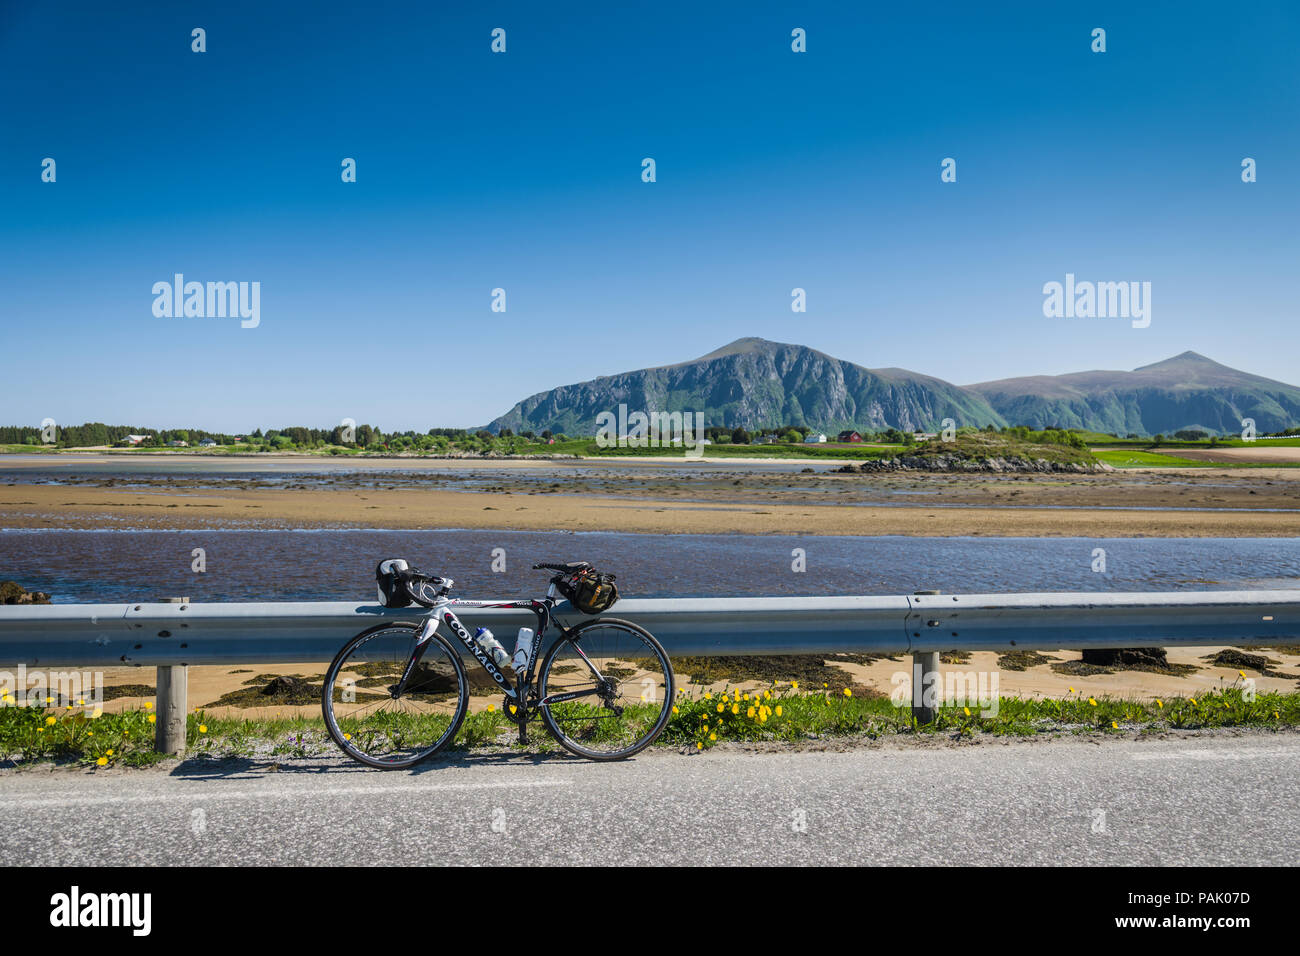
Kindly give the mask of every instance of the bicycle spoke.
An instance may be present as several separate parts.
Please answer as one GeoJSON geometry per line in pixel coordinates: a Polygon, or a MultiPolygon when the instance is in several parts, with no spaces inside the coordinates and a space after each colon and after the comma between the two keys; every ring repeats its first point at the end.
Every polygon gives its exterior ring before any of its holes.
{"type": "Polygon", "coordinates": [[[632,625],[602,621],[582,629],[575,641],[567,641],[553,650],[545,677],[544,700],[584,691],[583,697],[566,699],[543,705],[554,731],[565,745],[583,755],[611,759],[640,749],[662,730],[670,704],[671,671],[661,649],[632,625]],[[600,683],[592,688],[588,674],[593,670],[600,683]]]}
{"type": "Polygon", "coordinates": [[[407,625],[395,625],[367,632],[356,639],[331,668],[331,685],[326,705],[327,723],[333,721],[331,732],[344,750],[361,761],[386,766],[407,766],[449,743],[462,715],[468,695],[457,663],[446,646],[437,641],[429,646],[400,697],[393,698],[390,691],[410,661],[417,629],[407,625]],[[377,682],[375,699],[362,702],[337,700],[341,675],[348,675],[345,687],[356,694],[358,682],[377,682]],[[451,698],[445,707],[443,697],[451,698]]]}

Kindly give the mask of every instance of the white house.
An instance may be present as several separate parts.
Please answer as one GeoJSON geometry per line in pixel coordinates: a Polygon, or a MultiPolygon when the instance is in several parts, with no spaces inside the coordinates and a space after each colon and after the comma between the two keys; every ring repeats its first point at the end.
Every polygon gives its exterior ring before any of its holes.
{"type": "Polygon", "coordinates": [[[218,443],[214,440],[210,438],[205,438],[199,443],[201,447],[215,447],[218,443]]]}
{"type": "Polygon", "coordinates": [[[804,439],[804,443],[809,444],[825,443],[828,439],[824,433],[811,433],[804,439]]]}
{"type": "Polygon", "coordinates": [[[142,435],[128,434],[124,440],[133,446],[138,445],[148,436],[142,435]]]}

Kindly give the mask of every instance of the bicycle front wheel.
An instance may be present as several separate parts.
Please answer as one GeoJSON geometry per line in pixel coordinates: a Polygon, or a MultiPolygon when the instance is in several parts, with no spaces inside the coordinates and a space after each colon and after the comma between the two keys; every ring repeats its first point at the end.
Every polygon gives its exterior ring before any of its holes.
{"type": "Polygon", "coordinates": [[[443,637],[434,634],[401,694],[396,688],[413,653],[420,627],[412,624],[380,624],[357,635],[348,642],[331,663],[322,688],[322,707],[327,730],[341,749],[358,762],[381,769],[405,769],[431,756],[453,740],[469,706],[468,682],[461,657],[443,637]]]}
{"type": "Polygon", "coordinates": [[[670,718],[675,681],[667,653],[649,632],[630,622],[609,618],[585,621],[551,647],[544,658],[539,679],[542,718],[556,740],[573,753],[592,760],[615,760],[632,756],[653,742],[670,718]]]}

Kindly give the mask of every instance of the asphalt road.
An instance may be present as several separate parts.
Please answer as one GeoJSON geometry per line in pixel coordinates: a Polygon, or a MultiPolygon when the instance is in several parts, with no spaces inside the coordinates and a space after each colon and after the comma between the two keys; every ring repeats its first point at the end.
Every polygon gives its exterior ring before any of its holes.
{"type": "Polygon", "coordinates": [[[1256,734],[1235,737],[1090,742],[1067,740],[928,747],[887,745],[844,752],[653,754],[614,765],[550,756],[466,757],[409,772],[380,772],[336,760],[289,761],[272,770],[262,761],[184,762],[173,768],[138,771],[0,770],[0,859],[12,864],[530,864],[1153,864],[1158,865],[1295,864],[1300,858],[1300,735],[1256,734]]]}

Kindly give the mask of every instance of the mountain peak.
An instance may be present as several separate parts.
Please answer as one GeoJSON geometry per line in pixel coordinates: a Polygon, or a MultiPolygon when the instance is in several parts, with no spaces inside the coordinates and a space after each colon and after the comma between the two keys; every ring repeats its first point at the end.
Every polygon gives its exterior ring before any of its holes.
{"type": "Polygon", "coordinates": [[[764,350],[769,347],[776,346],[782,346],[786,343],[777,343],[758,337],[751,336],[739,338],[730,343],[702,356],[694,361],[706,361],[731,355],[749,353],[764,350]]]}
{"type": "Polygon", "coordinates": [[[1227,368],[1219,363],[1190,349],[1179,354],[1158,362],[1136,368],[1134,371],[1141,371],[1152,370],[1177,366],[1185,367],[1194,365],[1209,368],[1227,368]]]}

